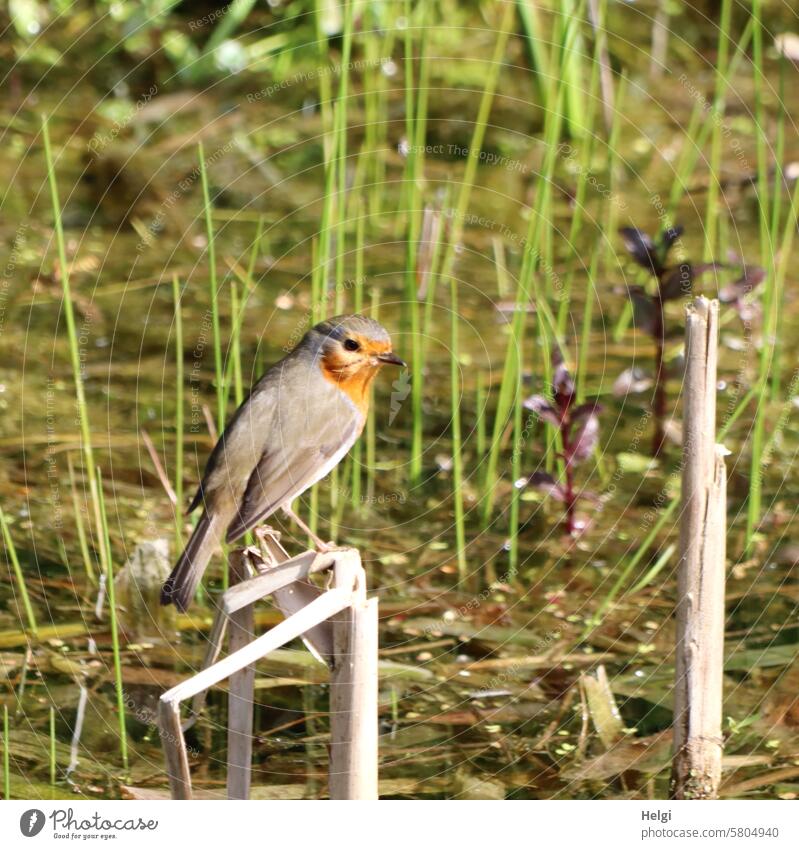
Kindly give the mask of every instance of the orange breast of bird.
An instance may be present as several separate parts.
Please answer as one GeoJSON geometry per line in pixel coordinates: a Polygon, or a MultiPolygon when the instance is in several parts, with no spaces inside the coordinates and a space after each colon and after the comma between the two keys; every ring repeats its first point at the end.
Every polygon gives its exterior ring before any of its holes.
{"type": "Polygon", "coordinates": [[[346,395],[365,418],[368,413],[369,403],[369,390],[372,382],[379,369],[370,367],[364,367],[350,373],[347,369],[337,368],[335,361],[330,362],[326,358],[322,363],[322,370],[324,377],[346,395]]]}
{"type": "MultiPolygon", "coordinates": [[[[335,352],[331,352],[322,358],[321,363],[322,372],[325,379],[334,384],[344,393],[362,414],[365,418],[368,413],[370,387],[379,370],[379,366],[366,362],[352,369],[352,362],[339,355],[335,352]]],[[[367,356],[380,354],[390,350],[390,344],[368,340],[356,335],[367,356]]]]}

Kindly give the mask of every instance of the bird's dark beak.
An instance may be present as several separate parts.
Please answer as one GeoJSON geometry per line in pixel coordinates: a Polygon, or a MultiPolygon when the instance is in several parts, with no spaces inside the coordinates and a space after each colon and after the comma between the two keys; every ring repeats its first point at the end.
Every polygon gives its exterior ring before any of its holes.
{"type": "Polygon", "coordinates": [[[376,355],[378,360],[382,364],[387,364],[405,367],[406,363],[393,352],[387,352],[376,355]]]}

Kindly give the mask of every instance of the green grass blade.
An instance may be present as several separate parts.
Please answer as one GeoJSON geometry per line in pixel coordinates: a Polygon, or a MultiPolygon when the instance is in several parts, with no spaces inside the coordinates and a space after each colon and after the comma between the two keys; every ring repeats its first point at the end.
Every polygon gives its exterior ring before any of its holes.
{"type": "Polygon", "coordinates": [[[51,787],[54,787],[56,783],[57,768],[56,753],[55,714],[55,710],[53,706],[50,706],[49,711],[49,774],[51,787]]]}
{"type": "Polygon", "coordinates": [[[212,216],[212,210],[204,151],[202,142],[198,144],[199,167],[201,180],[207,240],[207,252],[209,264],[209,279],[211,302],[212,325],[216,390],[217,408],[217,429],[220,436],[224,430],[226,417],[225,398],[225,379],[224,375],[219,310],[219,292],[217,275],[215,237],[212,216]]]}
{"type": "Polygon", "coordinates": [[[463,472],[461,418],[461,399],[459,351],[459,321],[457,283],[455,278],[450,278],[450,373],[451,407],[452,461],[452,475],[457,557],[459,580],[462,584],[467,580],[468,572],[466,556],[465,518],[463,499],[463,472]]]}
{"type": "MultiPolygon", "coordinates": [[[[94,461],[87,403],[85,396],[78,338],[75,320],[70,278],[70,266],[67,258],[62,216],[51,146],[47,119],[43,116],[41,126],[44,143],[46,163],[56,238],[60,271],[63,299],[63,307],[67,328],[70,352],[70,359],[76,396],[76,403],[85,469],[89,482],[97,534],[100,538],[100,522],[97,483],[94,472],[94,461]]],[[[101,550],[101,562],[105,565],[105,553],[101,550]]]]}
{"type": "Polygon", "coordinates": [[[9,722],[8,709],[7,705],[3,705],[3,766],[4,796],[5,800],[11,800],[10,773],[10,743],[9,722]]]}
{"type": "Polygon", "coordinates": [[[74,469],[71,454],[67,452],[67,461],[70,484],[70,490],[77,536],[85,573],[90,584],[96,585],[97,581],[92,562],[80,502],[78,495],[74,469]]]}
{"type": "Polygon", "coordinates": [[[176,498],[175,532],[176,552],[182,548],[183,540],[182,526],[183,520],[184,436],[184,375],[182,314],[180,294],[180,285],[177,275],[173,275],[172,282],[172,288],[175,330],[175,433],[176,437],[174,487],[176,498]]]}
{"type": "Polygon", "coordinates": [[[106,587],[108,598],[108,604],[114,668],[114,676],[118,719],[120,752],[124,771],[127,773],[129,766],[128,759],[125,702],[120,650],[119,632],[115,596],[115,589],[113,565],[108,522],[102,486],[102,476],[99,467],[97,469],[98,491],[100,498],[100,507],[103,531],[103,541],[106,548],[107,560],[109,566],[106,575],[106,587]]]}
{"type": "Polygon", "coordinates": [[[12,567],[25,614],[29,633],[35,637],[37,633],[37,624],[15,547],[4,511],[0,507],[0,522],[7,558],[12,567]]]}

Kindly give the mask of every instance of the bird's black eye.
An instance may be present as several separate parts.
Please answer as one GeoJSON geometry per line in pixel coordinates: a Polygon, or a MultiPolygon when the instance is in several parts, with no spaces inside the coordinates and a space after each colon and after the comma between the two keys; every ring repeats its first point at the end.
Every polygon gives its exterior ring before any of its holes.
{"type": "Polygon", "coordinates": [[[354,352],[360,349],[359,343],[353,339],[346,339],[344,343],[344,347],[346,350],[354,352]]]}

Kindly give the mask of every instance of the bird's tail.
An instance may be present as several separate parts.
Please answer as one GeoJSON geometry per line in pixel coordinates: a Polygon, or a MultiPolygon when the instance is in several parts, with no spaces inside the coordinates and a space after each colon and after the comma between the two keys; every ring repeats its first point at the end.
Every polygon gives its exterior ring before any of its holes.
{"type": "Polygon", "coordinates": [[[195,592],[210,559],[220,543],[224,529],[219,515],[210,516],[205,511],[198,522],[187,545],[177,563],[162,587],[160,599],[162,605],[174,604],[178,610],[185,612],[194,596],[195,592]]]}

